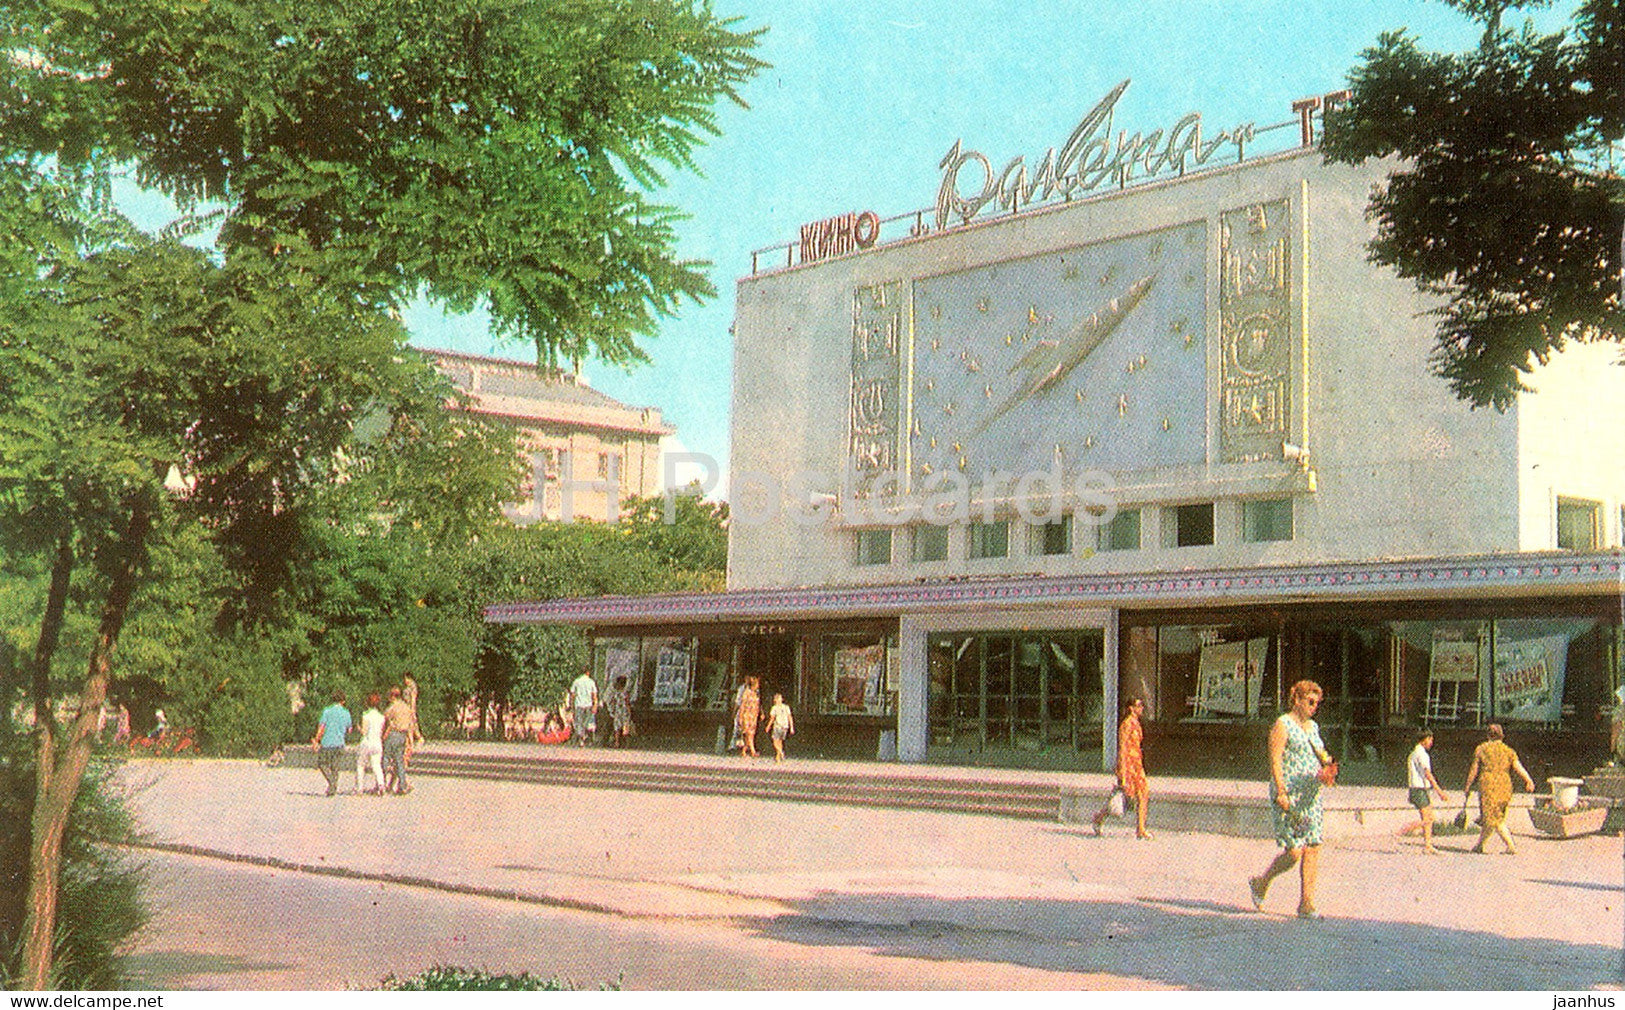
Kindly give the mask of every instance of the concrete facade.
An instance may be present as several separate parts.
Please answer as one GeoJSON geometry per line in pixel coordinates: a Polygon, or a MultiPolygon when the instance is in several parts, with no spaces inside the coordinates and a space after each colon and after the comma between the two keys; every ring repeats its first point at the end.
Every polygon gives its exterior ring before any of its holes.
{"type": "MultiPolygon", "coordinates": [[[[1427,370],[1433,341],[1430,302],[1411,283],[1366,262],[1368,190],[1391,166],[1325,166],[1315,151],[1269,157],[748,278],[739,282],[736,326],[733,462],[739,520],[731,528],[729,586],[734,589],[884,582],[915,578],[1041,573],[1041,575],[1479,554],[1555,548],[1555,503],[1558,495],[1597,502],[1603,515],[1598,547],[1619,543],[1619,503],[1625,498],[1625,370],[1605,367],[1611,351],[1599,347],[1575,347],[1536,373],[1531,393],[1506,412],[1472,410],[1427,370]],[[1206,366],[1197,391],[1207,401],[1200,452],[1186,463],[1111,467],[1109,492],[1123,505],[1142,507],[1142,549],[1094,552],[1088,529],[1079,528],[1071,552],[1044,556],[1030,551],[1018,525],[1011,530],[1009,557],[968,559],[964,522],[950,525],[946,560],[910,562],[907,524],[893,538],[892,563],[856,564],[856,529],[878,525],[870,515],[852,519],[839,486],[847,459],[855,292],[901,281],[904,327],[920,328],[921,305],[908,306],[907,292],[916,280],[1177,228],[1201,234],[1206,246],[1200,267],[1206,366]],[[1307,469],[1274,453],[1271,459],[1225,463],[1219,448],[1224,320],[1220,318],[1220,238],[1227,210],[1285,205],[1292,217],[1290,430],[1283,440],[1310,450],[1307,469]],[[1245,543],[1242,538],[1242,502],[1285,495],[1293,501],[1291,540],[1245,543]],[[1214,543],[1195,547],[1164,547],[1169,504],[1214,501],[1214,543]],[[821,515],[828,521],[793,512],[821,494],[844,500],[821,515]]],[[[1158,436],[1128,431],[1118,460],[1159,455],[1158,436]]],[[[1104,395],[1077,422],[1110,431],[1112,397],[1104,395]]],[[[900,395],[905,404],[920,396],[910,387],[905,353],[900,395]]],[[[998,516],[1010,516],[1010,493],[994,506],[998,516]]],[[[924,497],[896,494],[888,504],[919,503],[924,497]]],[[[1091,461],[1066,460],[1068,479],[1091,461]]],[[[1153,317],[1142,330],[1171,322],[1153,317]]]]}

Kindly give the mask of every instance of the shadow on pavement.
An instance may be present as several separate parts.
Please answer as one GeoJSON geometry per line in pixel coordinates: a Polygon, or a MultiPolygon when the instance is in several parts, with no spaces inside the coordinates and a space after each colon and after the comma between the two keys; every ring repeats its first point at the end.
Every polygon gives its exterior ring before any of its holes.
{"type": "Polygon", "coordinates": [[[136,987],[154,983],[159,988],[170,988],[182,983],[187,977],[240,974],[281,971],[295,967],[293,963],[252,960],[240,957],[189,950],[164,949],[144,952],[127,956],[122,960],[125,972],[136,987]]]}
{"type": "Polygon", "coordinates": [[[751,924],[760,936],[809,946],[859,947],[884,955],[935,960],[995,961],[1052,971],[1093,972],[1202,989],[1432,989],[1439,990],[1578,989],[1618,980],[1620,949],[1607,943],[1581,945],[1546,939],[1510,939],[1489,933],[1343,917],[1312,921],[1212,902],[1147,899],[1142,902],[984,898],[946,899],[906,894],[826,894],[787,903],[798,912],[751,924]]]}

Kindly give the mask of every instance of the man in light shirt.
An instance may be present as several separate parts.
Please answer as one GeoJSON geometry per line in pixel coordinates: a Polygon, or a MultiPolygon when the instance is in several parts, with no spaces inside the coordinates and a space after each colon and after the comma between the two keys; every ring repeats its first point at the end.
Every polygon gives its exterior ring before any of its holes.
{"type": "Polygon", "coordinates": [[[402,690],[398,687],[391,687],[389,692],[390,702],[384,713],[383,750],[383,760],[390,783],[389,790],[397,794],[403,795],[413,791],[406,778],[406,750],[413,723],[412,711],[402,698],[402,690]]]}
{"type": "Polygon", "coordinates": [[[575,739],[578,746],[585,746],[589,737],[589,731],[594,719],[594,714],[598,707],[598,692],[590,668],[583,668],[582,672],[572,683],[569,690],[574,711],[574,727],[575,739]]]}
{"type": "Polygon", "coordinates": [[[326,796],[331,797],[336,795],[340,773],[338,764],[342,758],[347,735],[352,725],[352,718],[344,703],[345,697],[343,691],[335,690],[332,695],[332,703],[323,710],[311,742],[317,756],[316,762],[327,783],[326,796]]]}

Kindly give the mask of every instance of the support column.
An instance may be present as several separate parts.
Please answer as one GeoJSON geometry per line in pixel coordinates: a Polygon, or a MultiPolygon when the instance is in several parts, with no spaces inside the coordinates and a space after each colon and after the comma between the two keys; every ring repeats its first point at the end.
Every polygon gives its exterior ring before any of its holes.
{"type": "Polygon", "coordinates": [[[928,703],[929,677],[925,630],[917,620],[905,615],[900,619],[898,649],[899,658],[897,715],[898,757],[900,762],[920,763],[925,761],[929,737],[928,703]]]}
{"type": "Polygon", "coordinates": [[[1100,672],[1102,687],[1102,769],[1109,772],[1115,771],[1118,748],[1118,714],[1121,706],[1119,701],[1120,611],[1113,607],[1104,623],[1104,634],[1102,668],[1100,672]]]}

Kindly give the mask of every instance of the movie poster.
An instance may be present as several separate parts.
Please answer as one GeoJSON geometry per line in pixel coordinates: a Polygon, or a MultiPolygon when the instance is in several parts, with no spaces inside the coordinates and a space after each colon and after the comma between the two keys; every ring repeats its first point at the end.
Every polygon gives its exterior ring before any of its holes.
{"type": "Polygon", "coordinates": [[[1198,676],[1198,691],[1195,710],[1196,717],[1227,716],[1246,716],[1257,710],[1261,693],[1262,677],[1269,641],[1267,637],[1241,641],[1206,645],[1201,648],[1198,676]]]}
{"type": "Polygon", "coordinates": [[[1495,714],[1502,720],[1556,722],[1560,720],[1569,636],[1560,634],[1519,640],[1498,638],[1495,644],[1495,714]]]}
{"type": "Polygon", "coordinates": [[[688,703],[693,667],[693,653],[687,645],[664,645],[657,652],[652,703],[656,708],[684,707],[688,703]]]}
{"type": "Polygon", "coordinates": [[[851,712],[866,712],[870,714],[882,714],[884,710],[882,688],[885,666],[885,650],[882,644],[839,649],[834,653],[834,705],[836,709],[851,712]]]}

